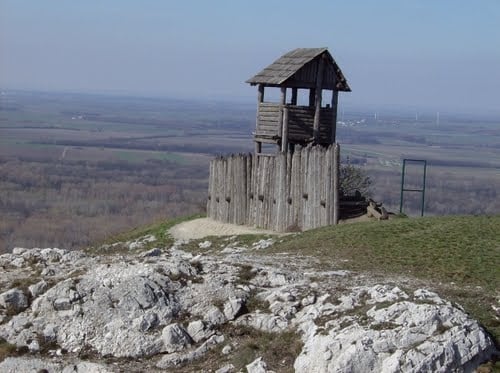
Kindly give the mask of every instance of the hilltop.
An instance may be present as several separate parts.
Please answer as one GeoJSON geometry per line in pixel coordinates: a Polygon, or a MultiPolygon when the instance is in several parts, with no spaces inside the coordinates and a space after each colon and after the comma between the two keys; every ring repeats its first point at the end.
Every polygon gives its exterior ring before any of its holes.
{"type": "MultiPolygon", "coordinates": [[[[349,224],[278,236],[263,232],[244,233],[188,239],[177,236],[180,221],[169,221],[127,232],[95,247],[80,251],[17,248],[0,258],[4,272],[0,284],[0,367],[2,371],[46,370],[51,371],[158,371],[175,368],[180,371],[257,372],[272,370],[277,372],[334,370],[369,371],[447,371],[454,369],[469,371],[493,356],[500,339],[500,216],[452,217],[407,219],[349,224]]],[[[190,219],[191,229],[197,225],[190,219]]]]}

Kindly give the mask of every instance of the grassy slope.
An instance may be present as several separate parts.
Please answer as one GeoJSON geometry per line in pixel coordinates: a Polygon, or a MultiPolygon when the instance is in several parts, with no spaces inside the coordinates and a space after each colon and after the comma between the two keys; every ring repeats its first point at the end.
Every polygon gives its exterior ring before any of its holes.
{"type": "Polygon", "coordinates": [[[410,219],[395,219],[390,221],[349,224],[312,230],[296,236],[285,238],[283,242],[272,247],[274,252],[298,252],[319,257],[326,266],[340,267],[358,272],[368,272],[390,276],[403,275],[423,280],[443,296],[460,304],[489,330],[500,345],[500,322],[495,319],[491,305],[498,302],[496,298],[500,295],[500,215],[498,216],[457,216],[410,219]]]}

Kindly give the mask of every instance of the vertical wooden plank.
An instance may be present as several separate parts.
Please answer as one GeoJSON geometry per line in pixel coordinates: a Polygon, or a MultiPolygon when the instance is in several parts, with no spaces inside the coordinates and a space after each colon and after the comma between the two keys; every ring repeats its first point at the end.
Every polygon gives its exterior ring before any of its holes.
{"type": "Polygon", "coordinates": [[[286,210],[287,202],[287,153],[280,153],[275,157],[279,165],[279,179],[277,184],[278,186],[275,192],[277,205],[276,208],[277,212],[276,217],[277,220],[275,224],[277,230],[281,232],[285,231],[287,224],[287,208],[286,210]]]}
{"type": "Polygon", "coordinates": [[[281,139],[282,136],[283,122],[283,109],[285,105],[286,101],[286,87],[281,87],[280,102],[279,112],[278,125],[278,135],[281,139]]]}
{"type": "Polygon", "coordinates": [[[327,168],[326,159],[325,154],[326,156],[326,148],[321,147],[320,160],[319,169],[320,167],[320,178],[318,181],[320,188],[319,195],[320,205],[318,206],[319,216],[319,226],[326,226],[326,218],[327,214],[325,212],[326,209],[325,180],[327,168]]]}
{"type": "Polygon", "coordinates": [[[249,203],[247,219],[249,225],[254,226],[255,222],[254,221],[254,213],[255,191],[254,185],[255,181],[255,177],[254,170],[257,156],[254,154],[249,154],[249,158],[250,162],[249,169],[250,174],[249,183],[249,203]]]}
{"type": "MultiPolygon", "coordinates": [[[[259,84],[258,87],[257,102],[256,123],[256,130],[257,130],[259,126],[260,116],[260,105],[264,100],[264,89],[265,89],[263,84],[259,84]]],[[[262,143],[260,142],[255,142],[255,153],[260,153],[261,151],[262,143]]]]}
{"type": "Polygon", "coordinates": [[[333,190],[333,201],[334,209],[333,220],[333,224],[338,224],[339,218],[339,181],[340,171],[339,173],[340,167],[340,145],[337,143],[335,143],[334,154],[334,162],[333,160],[334,167],[333,190]]]}
{"type": "Polygon", "coordinates": [[[309,91],[309,107],[314,107],[316,93],[314,88],[311,88],[309,91]]]}
{"type": "Polygon", "coordinates": [[[296,88],[292,88],[291,105],[297,105],[298,89],[296,88]]]}
{"type": "Polygon", "coordinates": [[[281,152],[286,153],[288,150],[288,110],[285,106],[283,109],[283,120],[282,137],[281,148],[281,152]]]}
{"type": "Polygon", "coordinates": [[[251,188],[251,175],[252,165],[251,167],[252,160],[252,156],[251,154],[247,154],[245,158],[245,172],[246,176],[245,197],[245,211],[243,215],[244,217],[245,222],[246,226],[251,224],[250,214],[251,202],[250,198],[251,188]]]}
{"type": "Polygon", "coordinates": [[[336,134],[337,118],[338,98],[338,91],[334,90],[332,93],[331,107],[332,109],[332,116],[331,121],[332,119],[331,135],[330,144],[334,144],[336,141],[336,134]]]}
{"type": "Polygon", "coordinates": [[[303,189],[303,196],[301,197],[303,202],[302,221],[302,225],[304,230],[310,229],[309,209],[310,187],[309,183],[310,177],[309,171],[309,167],[310,145],[304,149],[302,157],[302,165],[303,189]]]}
{"type": "Polygon", "coordinates": [[[290,194],[291,198],[291,203],[290,207],[291,211],[290,225],[294,226],[301,227],[299,219],[299,215],[301,203],[301,195],[299,182],[301,174],[300,173],[301,169],[300,168],[301,149],[297,149],[292,156],[291,186],[291,190],[290,194]]]}
{"type": "Polygon", "coordinates": [[[291,178],[292,170],[292,153],[288,151],[287,155],[286,172],[286,179],[285,202],[285,212],[286,220],[284,224],[284,232],[293,224],[293,219],[291,215],[291,205],[289,202],[289,198],[291,198],[291,190],[292,176],[291,178]]]}
{"type": "Polygon", "coordinates": [[[320,113],[322,98],[322,86],[323,80],[324,62],[324,58],[321,57],[319,60],[318,73],[317,71],[316,81],[315,104],[315,109],[313,125],[313,134],[314,144],[319,142],[319,134],[320,113]]]}
{"type": "Polygon", "coordinates": [[[276,165],[274,157],[267,157],[269,166],[268,169],[268,174],[266,179],[269,181],[269,185],[268,196],[266,199],[266,229],[273,229],[273,216],[276,210],[275,207],[275,192],[277,179],[277,175],[275,167],[276,165]]]}
{"type": "Polygon", "coordinates": [[[332,160],[333,147],[330,145],[327,149],[325,156],[326,168],[325,178],[324,182],[325,188],[325,210],[326,216],[325,225],[331,225],[333,221],[333,213],[332,204],[333,200],[332,189],[332,164],[333,158],[332,160]]]}

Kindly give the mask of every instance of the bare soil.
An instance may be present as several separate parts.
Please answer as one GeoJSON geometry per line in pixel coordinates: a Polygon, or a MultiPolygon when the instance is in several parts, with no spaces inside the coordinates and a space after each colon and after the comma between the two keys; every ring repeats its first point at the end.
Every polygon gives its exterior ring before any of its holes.
{"type": "Polygon", "coordinates": [[[171,228],[168,232],[177,240],[200,239],[209,236],[227,236],[248,234],[282,235],[282,234],[269,230],[260,229],[248,226],[238,225],[215,221],[209,218],[200,218],[180,223],[171,228]]]}

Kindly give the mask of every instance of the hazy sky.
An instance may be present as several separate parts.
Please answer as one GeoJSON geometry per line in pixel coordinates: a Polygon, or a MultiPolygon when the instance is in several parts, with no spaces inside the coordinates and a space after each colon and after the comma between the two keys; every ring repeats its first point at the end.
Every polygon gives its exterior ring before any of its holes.
{"type": "Polygon", "coordinates": [[[413,108],[439,108],[466,111],[483,110],[496,111],[500,105],[500,0],[326,0],[322,1],[230,0],[179,1],[127,0],[0,0],[0,88],[7,89],[61,90],[82,92],[113,92],[129,94],[255,99],[256,89],[245,84],[245,80],[289,50],[299,47],[328,47],[344,73],[353,91],[341,95],[341,103],[354,106],[398,105],[413,108]]]}

